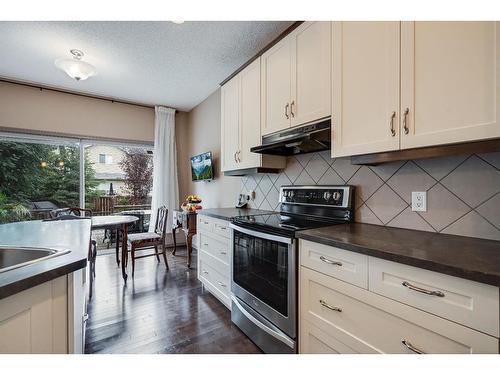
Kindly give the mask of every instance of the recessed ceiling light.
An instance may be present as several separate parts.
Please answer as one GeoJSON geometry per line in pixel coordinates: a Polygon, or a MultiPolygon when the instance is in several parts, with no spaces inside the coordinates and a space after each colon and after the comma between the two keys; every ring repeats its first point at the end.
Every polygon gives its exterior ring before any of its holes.
{"type": "Polygon", "coordinates": [[[70,52],[73,56],[73,58],[57,59],[55,62],[55,66],[60,69],[64,71],[69,76],[77,81],[84,80],[96,74],[96,70],[94,66],[86,62],[82,61],[82,57],[85,56],[83,52],[77,49],[71,49],[70,52]]]}
{"type": "Polygon", "coordinates": [[[185,22],[186,21],[170,21],[176,24],[181,24],[185,22]]]}

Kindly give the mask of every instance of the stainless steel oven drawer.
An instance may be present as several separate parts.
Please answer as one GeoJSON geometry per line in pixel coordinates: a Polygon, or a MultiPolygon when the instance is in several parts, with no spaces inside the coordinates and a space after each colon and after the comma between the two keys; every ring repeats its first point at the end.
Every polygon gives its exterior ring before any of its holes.
{"type": "Polygon", "coordinates": [[[280,330],[243,302],[233,295],[231,297],[232,306],[231,311],[231,320],[258,346],[266,353],[275,354],[290,354],[297,353],[297,343],[280,330]]]}

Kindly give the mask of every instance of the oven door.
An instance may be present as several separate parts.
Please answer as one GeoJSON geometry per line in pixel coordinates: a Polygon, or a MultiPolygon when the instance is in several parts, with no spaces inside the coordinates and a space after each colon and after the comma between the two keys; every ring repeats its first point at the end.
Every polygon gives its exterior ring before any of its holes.
{"type": "Polygon", "coordinates": [[[297,252],[295,242],[293,238],[282,237],[252,230],[231,224],[232,232],[232,250],[231,287],[231,293],[293,339],[296,338],[296,262],[297,252]]]}

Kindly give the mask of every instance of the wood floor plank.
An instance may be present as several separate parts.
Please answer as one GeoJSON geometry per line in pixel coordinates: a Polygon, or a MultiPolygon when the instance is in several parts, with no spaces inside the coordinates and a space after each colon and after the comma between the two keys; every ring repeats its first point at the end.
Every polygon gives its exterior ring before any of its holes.
{"type": "Polygon", "coordinates": [[[230,320],[230,313],[224,305],[208,292],[204,291],[197,277],[195,253],[191,269],[186,268],[185,250],[179,248],[177,257],[168,256],[170,270],[167,271],[163,262],[158,263],[154,257],[136,260],[135,278],[130,275],[126,285],[121,277],[120,269],[116,264],[114,254],[99,255],[97,259],[94,295],[88,306],[89,319],[87,323],[85,353],[212,353],[261,353],[260,349],[253,344],[230,320]]]}

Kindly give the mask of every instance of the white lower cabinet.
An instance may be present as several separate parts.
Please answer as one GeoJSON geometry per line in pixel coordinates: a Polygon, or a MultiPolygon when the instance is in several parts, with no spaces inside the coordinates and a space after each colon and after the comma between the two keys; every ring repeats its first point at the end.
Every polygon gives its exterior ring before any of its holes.
{"type": "Polygon", "coordinates": [[[231,309],[230,288],[230,281],[231,237],[231,230],[227,221],[214,218],[202,215],[198,215],[198,278],[202,283],[205,289],[209,291],[225,305],[229,309],[231,309]]]}
{"type": "MultiPolygon", "coordinates": [[[[312,249],[316,244],[300,240],[299,297],[299,330],[299,353],[422,353],[499,353],[499,337],[484,333],[474,328],[479,326],[474,322],[467,326],[451,320],[452,314],[446,314],[446,308],[440,309],[440,316],[415,307],[410,303],[402,303],[371,291],[371,281],[368,289],[360,287],[332,276],[321,269],[311,269],[305,264],[310,264],[304,248],[312,249]]],[[[498,324],[499,314],[498,307],[491,312],[498,324]]],[[[371,280],[371,261],[376,258],[368,257],[368,273],[371,280]]],[[[492,303],[479,299],[475,299],[476,304],[492,303]]],[[[318,245],[324,253],[324,245],[318,245]]],[[[495,295],[498,303],[498,287],[495,295]]],[[[489,286],[481,284],[487,291],[489,286]]],[[[334,253],[339,249],[331,248],[334,253]]],[[[461,280],[467,284],[469,280],[461,280]]],[[[480,315],[475,319],[483,319],[480,315]]],[[[424,274],[429,271],[421,270],[424,274]]]]}
{"type": "Polygon", "coordinates": [[[82,276],[86,269],[68,275],[62,276],[0,300],[0,354],[12,353],[23,354],[31,354],[54,353],[58,354],[71,353],[83,354],[84,342],[84,331],[85,281],[82,276]]]}

